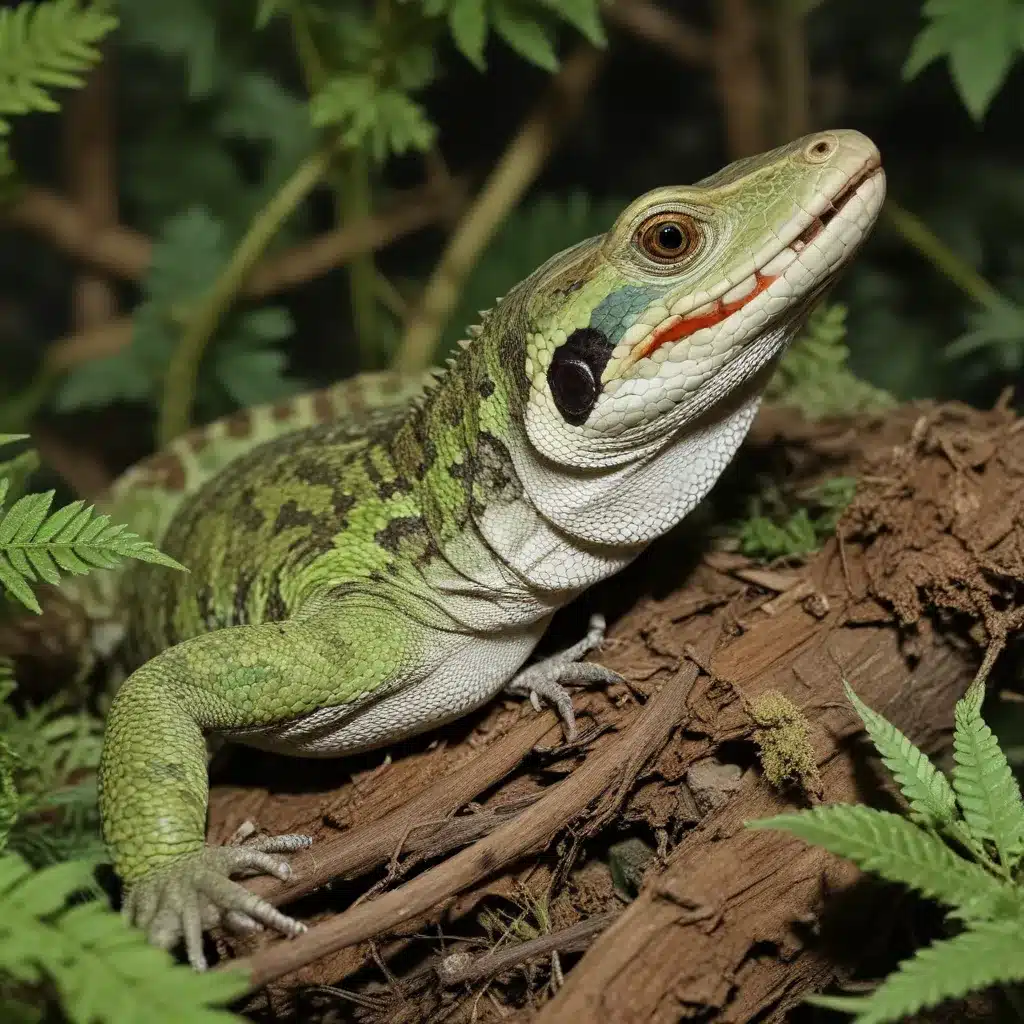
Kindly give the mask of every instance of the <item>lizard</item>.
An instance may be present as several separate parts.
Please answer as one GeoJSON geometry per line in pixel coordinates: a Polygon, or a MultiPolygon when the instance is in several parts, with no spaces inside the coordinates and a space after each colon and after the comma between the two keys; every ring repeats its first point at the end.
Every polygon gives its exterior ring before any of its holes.
{"type": "Polygon", "coordinates": [[[299,756],[334,757],[382,747],[463,716],[505,691],[554,705],[571,740],[576,730],[568,683],[601,683],[619,676],[580,658],[601,643],[604,623],[594,620],[588,637],[553,658],[526,665],[554,613],[598,581],[619,571],[696,507],[731,460],[751,425],[774,365],[809,313],[871,231],[885,197],[885,178],[877,146],[857,130],[818,132],[757,156],[741,159],[694,185],[656,188],[626,205],[609,231],[556,254],[486,311],[444,369],[415,380],[379,373],[198,428],[126,472],[113,487],[105,511],[121,515],[190,570],[186,575],[141,562],[126,569],[105,599],[126,609],[124,648],[130,672],[112,698],[97,779],[103,836],[124,889],[123,912],[156,945],[169,949],[183,941],[191,965],[204,969],[203,931],[216,925],[297,935],[305,926],[241,886],[233,876],[260,873],[289,878],[289,853],[310,844],[306,836],[267,836],[227,846],[206,845],[208,736],[299,756]]]}

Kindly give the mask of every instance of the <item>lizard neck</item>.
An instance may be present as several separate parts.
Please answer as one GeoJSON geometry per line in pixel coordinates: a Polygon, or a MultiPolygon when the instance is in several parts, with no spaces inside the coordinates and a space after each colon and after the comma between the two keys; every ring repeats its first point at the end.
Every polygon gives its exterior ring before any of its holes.
{"type": "Polygon", "coordinates": [[[657,537],[669,531],[702,500],[739,447],[755,415],[774,357],[789,339],[780,335],[762,338],[731,364],[695,403],[692,417],[678,431],[637,452],[635,458],[620,465],[587,471],[560,466],[541,456],[528,441],[522,418],[522,384],[507,369],[519,363],[492,355],[501,351],[495,340],[464,350],[422,403],[412,409],[392,443],[396,463],[406,448],[417,453],[420,502],[438,553],[421,571],[450,614],[484,629],[540,620],[595,583],[621,570],[657,537]]]}

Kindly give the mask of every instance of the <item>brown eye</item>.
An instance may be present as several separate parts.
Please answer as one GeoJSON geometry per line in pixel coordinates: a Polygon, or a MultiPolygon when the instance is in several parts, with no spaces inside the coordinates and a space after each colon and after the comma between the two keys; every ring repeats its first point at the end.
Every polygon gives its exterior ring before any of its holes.
{"type": "Polygon", "coordinates": [[[671,263],[691,254],[696,249],[699,238],[696,226],[690,219],[677,214],[667,215],[663,214],[652,218],[642,225],[637,234],[638,245],[647,256],[660,263],[671,263]]]}

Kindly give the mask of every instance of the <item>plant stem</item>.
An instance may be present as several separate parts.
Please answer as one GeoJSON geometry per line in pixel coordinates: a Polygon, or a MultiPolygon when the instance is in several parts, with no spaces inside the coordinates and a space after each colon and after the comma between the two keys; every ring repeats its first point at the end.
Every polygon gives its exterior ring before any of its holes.
{"type": "Polygon", "coordinates": [[[254,219],[208,294],[193,311],[168,367],[159,415],[158,444],[164,446],[189,427],[199,368],[203,355],[221,320],[235,301],[248,276],[283,223],[318,184],[329,167],[335,147],[331,144],[320,148],[305,159],[254,219]]]}
{"type": "MultiPolygon", "coordinates": [[[[358,361],[360,370],[375,368],[379,357],[377,282],[378,274],[373,252],[364,252],[350,262],[348,268],[350,300],[358,361]]],[[[372,214],[372,199],[369,161],[365,152],[355,151],[349,154],[344,171],[335,184],[336,206],[341,223],[356,222],[372,214]]]]}
{"type": "Polygon", "coordinates": [[[394,364],[395,369],[410,373],[418,372],[429,365],[439,338],[458,300],[463,283],[496,231],[532,183],[554,146],[564,123],[580,106],[596,76],[602,60],[602,53],[585,45],[570,56],[550,86],[544,100],[517,132],[449,240],[407,324],[394,364]]]}
{"type": "Polygon", "coordinates": [[[1008,300],[983,277],[949,247],[917,216],[890,199],[883,208],[883,213],[892,227],[915,249],[973,301],[988,308],[1002,307],[1008,304],[1008,300]]]}
{"type": "MultiPolygon", "coordinates": [[[[328,175],[328,183],[334,195],[334,205],[339,227],[358,221],[372,214],[372,204],[369,162],[364,152],[349,152],[343,167],[332,167],[328,175]]],[[[366,347],[377,334],[376,323],[376,265],[372,252],[366,251],[356,256],[348,266],[349,295],[357,345],[359,368],[367,370],[366,347]]],[[[290,16],[293,41],[307,91],[311,98],[323,87],[328,77],[328,72],[320,55],[307,13],[302,4],[294,4],[290,16]]]]}

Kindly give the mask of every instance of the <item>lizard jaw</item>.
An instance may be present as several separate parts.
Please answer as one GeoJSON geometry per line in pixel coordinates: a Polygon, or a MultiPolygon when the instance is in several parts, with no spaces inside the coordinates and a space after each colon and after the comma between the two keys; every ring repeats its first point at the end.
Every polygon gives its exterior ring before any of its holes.
{"type": "MultiPolygon", "coordinates": [[[[877,154],[869,158],[862,169],[836,193],[822,201],[821,208],[811,214],[809,223],[757,267],[739,284],[731,286],[727,280],[713,290],[710,299],[692,309],[693,296],[685,296],[674,304],[668,317],[656,326],[638,323],[626,331],[611,357],[622,359],[614,371],[620,375],[633,365],[652,356],[664,346],[675,344],[697,333],[714,327],[755,300],[775,282],[844,210],[852,199],[875,193],[881,183],[884,189],[884,174],[877,154]]],[[[851,253],[867,233],[866,226],[861,237],[848,247],[851,253]]]]}

